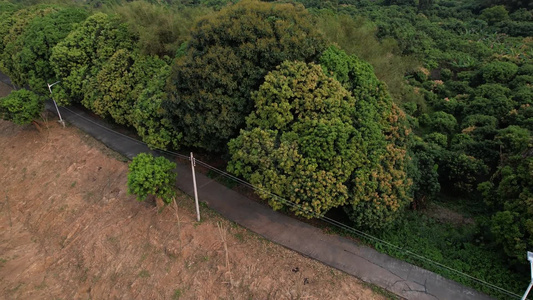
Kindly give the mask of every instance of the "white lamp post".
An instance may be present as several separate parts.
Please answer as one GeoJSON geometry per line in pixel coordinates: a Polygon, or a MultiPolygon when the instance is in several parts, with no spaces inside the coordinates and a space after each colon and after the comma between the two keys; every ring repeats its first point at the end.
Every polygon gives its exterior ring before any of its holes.
{"type": "Polygon", "coordinates": [[[525,300],[530,291],[533,286],[533,252],[529,252],[528,250],[527,255],[527,257],[530,262],[531,266],[531,281],[526,291],[521,300],[525,300]]]}
{"type": "Polygon", "coordinates": [[[60,120],[57,122],[61,123],[65,128],[65,122],[64,122],[60,113],[56,102],[53,98],[52,96],[52,92],[51,87],[60,82],[61,81],[58,81],[52,84],[49,84],[47,83],[51,96],[51,98],[54,104],[60,120]]]}

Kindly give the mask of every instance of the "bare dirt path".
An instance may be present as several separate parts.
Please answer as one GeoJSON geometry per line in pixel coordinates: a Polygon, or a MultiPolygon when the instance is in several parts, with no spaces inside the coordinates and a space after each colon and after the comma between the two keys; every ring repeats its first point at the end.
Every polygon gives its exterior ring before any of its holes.
{"type": "Polygon", "coordinates": [[[265,240],[206,209],[202,214],[205,221],[195,222],[192,200],[182,194],[178,198],[179,225],[174,208],[168,207],[160,212],[150,203],[139,203],[126,192],[127,164],[116,154],[74,128],[63,129],[54,122],[46,123],[42,134],[32,127],[20,127],[0,120],[0,299],[386,299],[359,280],[265,240]]]}

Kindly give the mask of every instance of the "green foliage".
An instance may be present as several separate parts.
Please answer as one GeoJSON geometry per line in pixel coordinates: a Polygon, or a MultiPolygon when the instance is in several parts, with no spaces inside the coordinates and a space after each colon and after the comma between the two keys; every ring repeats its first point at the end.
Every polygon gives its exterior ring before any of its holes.
{"type": "Polygon", "coordinates": [[[176,164],[169,161],[163,157],[155,157],[150,154],[142,153],[135,157],[129,166],[128,181],[128,192],[137,196],[137,200],[144,201],[148,195],[153,195],[160,198],[166,203],[171,203],[172,199],[175,195],[175,185],[176,175],[172,170],[176,168],[176,164]]]}
{"type": "Polygon", "coordinates": [[[28,84],[34,91],[42,93],[48,92],[46,83],[51,83],[56,81],[56,76],[50,65],[49,59],[51,54],[52,48],[54,46],[68,35],[77,23],[82,21],[89,15],[86,11],[81,9],[67,8],[58,8],[58,11],[50,13],[43,17],[37,17],[32,20],[23,34],[14,42],[18,45],[14,48],[22,49],[11,55],[12,62],[14,69],[10,73],[10,77],[13,82],[18,85],[24,85],[28,84]]]}
{"type": "MultiPolygon", "coordinates": [[[[81,101],[94,86],[94,81],[100,69],[115,52],[119,49],[124,49],[131,52],[136,39],[127,31],[127,25],[121,24],[119,18],[115,16],[110,16],[102,13],[98,13],[89,17],[82,23],[63,40],[54,47],[50,59],[53,68],[62,82],[57,93],[60,102],[67,103],[81,101]]],[[[93,99],[85,99],[85,103],[91,103],[93,99]]]]}
{"type": "Polygon", "coordinates": [[[125,49],[118,49],[107,61],[99,71],[94,79],[89,82],[82,104],[103,117],[111,117],[117,124],[130,124],[132,110],[135,100],[132,91],[137,83],[136,75],[133,68],[137,55],[125,49]]]}
{"type": "Polygon", "coordinates": [[[36,18],[43,17],[58,10],[54,7],[46,6],[34,6],[22,9],[13,14],[9,17],[1,21],[0,26],[0,69],[9,76],[13,78],[13,82],[18,85],[23,85],[25,82],[19,77],[22,75],[26,75],[18,71],[19,66],[16,62],[15,56],[21,52],[25,46],[20,39],[24,35],[28,28],[30,23],[36,18]]]}
{"type": "MultiPolygon", "coordinates": [[[[380,232],[380,238],[409,251],[417,254],[454,269],[516,293],[521,294],[527,285],[529,280],[527,276],[523,276],[510,268],[508,263],[499,251],[495,251],[490,245],[484,241],[481,230],[474,225],[466,224],[451,224],[426,216],[424,212],[407,212],[392,229],[380,232]]],[[[372,242],[375,248],[390,255],[415,264],[424,268],[438,273],[459,283],[474,287],[481,291],[503,299],[508,299],[509,295],[497,294],[493,289],[458,274],[422,260],[406,253],[406,251],[390,248],[378,242],[372,242]]]]}
{"type": "Polygon", "coordinates": [[[437,132],[433,132],[424,136],[424,141],[430,144],[436,145],[445,148],[448,144],[448,136],[444,134],[437,132]]]}
{"type": "Polygon", "coordinates": [[[359,227],[375,229],[386,227],[397,217],[399,212],[411,201],[410,194],[411,180],[407,178],[407,167],[409,159],[407,155],[407,137],[409,133],[407,120],[404,114],[393,102],[385,86],[375,76],[370,65],[334,47],[330,47],[320,58],[320,62],[327,74],[339,80],[345,88],[352,92],[355,99],[354,126],[361,133],[362,143],[366,148],[364,153],[367,161],[359,168],[354,171],[353,201],[345,209],[352,221],[359,227]]]}
{"type": "Polygon", "coordinates": [[[485,83],[506,83],[513,79],[518,70],[518,66],[514,64],[509,62],[505,62],[497,61],[498,62],[489,63],[483,66],[480,70],[481,75],[485,83]]]}
{"type": "Polygon", "coordinates": [[[421,116],[420,121],[422,125],[427,126],[428,129],[432,131],[441,132],[446,134],[450,134],[456,131],[457,126],[457,122],[456,118],[452,115],[448,113],[442,111],[438,111],[430,114],[430,115],[425,114],[421,116]]]}
{"type": "Polygon", "coordinates": [[[348,15],[339,14],[334,14],[329,10],[323,10],[313,14],[316,20],[317,26],[329,42],[337,45],[349,54],[353,54],[368,62],[373,66],[376,76],[381,80],[385,82],[394,100],[398,103],[413,101],[420,105],[424,105],[422,97],[410,91],[403,78],[406,73],[411,72],[418,68],[420,64],[413,56],[398,55],[398,44],[393,38],[378,40],[376,36],[378,29],[375,24],[362,17],[354,18],[348,15]]]}
{"type": "Polygon", "coordinates": [[[165,149],[171,146],[178,149],[181,136],[172,129],[171,121],[166,118],[167,114],[162,106],[163,100],[167,97],[164,88],[167,80],[170,74],[170,67],[167,65],[162,65],[159,70],[154,70],[156,73],[146,82],[146,86],[139,95],[133,109],[131,120],[137,132],[142,139],[150,148],[165,149]]]}
{"type": "Polygon", "coordinates": [[[120,16],[124,22],[128,24],[130,31],[139,37],[138,46],[141,54],[148,55],[156,55],[162,58],[166,55],[173,58],[180,45],[188,39],[191,27],[198,18],[211,12],[210,9],[185,7],[178,9],[171,7],[139,1],[133,2],[127,2],[120,6],[113,7],[112,12],[120,16]]]}
{"type": "Polygon", "coordinates": [[[533,247],[533,212],[530,210],[533,202],[533,151],[530,147],[525,151],[508,156],[505,162],[500,168],[496,176],[491,181],[480,185],[480,189],[486,200],[496,212],[494,216],[490,219],[490,230],[498,246],[502,247],[508,256],[512,258],[516,262],[520,264],[527,264],[525,257],[525,252],[533,247]]]}
{"type": "Polygon", "coordinates": [[[531,135],[530,131],[524,128],[514,125],[508,127],[499,131],[494,140],[500,141],[502,147],[500,149],[504,152],[508,154],[512,154],[521,153],[526,150],[531,142],[531,135]]]}
{"type": "Polygon", "coordinates": [[[533,4],[531,1],[523,0],[478,0],[482,6],[486,7],[490,7],[496,5],[504,5],[510,9],[512,10],[515,9],[531,9],[533,8],[533,4]]]}
{"type": "Polygon", "coordinates": [[[488,172],[488,167],[481,160],[463,153],[457,153],[450,151],[444,151],[439,157],[437,162],[439,166],[439,181],[449,194],[462,194],[471,195],[472,192],[475,191],[480,177],[483,178],[488,172]]]}
{"type": "MultiPolygon", "coordinates": [[[[439,145],[431,142],[425,143],[422,140],[415,138],[410,148],[413,153],[409,171],[409,176],[413,181],[412,192],[413,196],[412,209],[423,209],[435,198],[440,189],[440,184],[438,180],[438,166],[436,162],[436,157],[441,150],[439,145]]],[[[432,136],[440,143],[445,142],[447,136],[437,134],[432,136]],[[442,137],[445,141],[439,141],[442,137]]]]}
{"type": "Polygon", "coordinates": [[[266,77],[258,92],[252,95],[257,108],[247,119],[248,130],[242,130],[239,137],[230,141],[229,148],[232,158],[228,165],[228,170],[273,193],[294,202],[300,207],[292,207],[278,198],[260,192],[261,197],[269,200],[270,205],[275,209],[290,207],[295,213],[309,218],[322,216],[331,208],[347,204],[349,195],[349,178],[355,169],[361,167],[363,162],[361,153],[365,152],[361,137],[352,124],[355,100],[336,80],[328,78],[319,66],[300,62],[285,62],[275,71],[270,72],[266,77]]]}
{"type": "Polygon", "coordinates": [[[31,91],[23,89],[19,90],[13,91],[7,96],[0,99],[0,118],[4,120],[10,121],[16,124],[21,125],[29,124],[30,123],[39,117],[44,108],[44,103],[43,98],[31,91]]]}
{"type": "Polygon", "coordinates": [[[503,21],[509,18],[508,12],[504,6],[502,5],[497,5],[483,10],[480,16],[480,18],[486,21],[491,25],[495,24],[495,23],[503,21]]]}
{"type": "Polygon", "coordinates": [[[183,133],[183,144],[213,151],[224,151],[227,141],[238,134],[238,130],[244,126],[245,116],[252,112],[253,104],[250,98],[250,93],[259,87],[268,71],[272,70],[283,61],[290,60],[313,61],[324,49],[325,43],[320,35],[316,33],[304,6],[292,4],[276,4],[253,1],[242,1],[200,21],[192,33],[192,38],[188,44],[188,52],[186,56],[176,60],[173,65],[168,87],[169,100],[164,103],[172,117],[173,125],[178,132],[183,133]]]}

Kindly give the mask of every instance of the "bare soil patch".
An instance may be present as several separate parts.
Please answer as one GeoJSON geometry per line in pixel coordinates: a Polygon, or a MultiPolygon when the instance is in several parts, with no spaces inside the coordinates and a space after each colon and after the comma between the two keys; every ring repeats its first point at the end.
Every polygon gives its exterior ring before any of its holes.
{"type": "Polygon", "coordinates": [[[442,206],[435,203],[429,203],[428,207],[425,209],[424,213],[428,216],[433,218],[442,223],[448,223],[457,226],[469,225],[473,225],[475,222],[473,218],[466,217],[462,214],[451,209],[442,206]]]}
{"type": "Polygon", "coordinates": [[[55,122],[45,122],[42,134],[31,126],[21,127],[0,120],[0,298],[5,299],[386,299],[359,280],[266,240],[224,219],[205,207],[202,212],[204,220],[196,223],[193,202],[187,195],[179,194],[177,213],[171,205],[159,212],[152,203],[140,203],[127,193],[127,165],[119,155],[72,127],[63,128],[55,122]]]}

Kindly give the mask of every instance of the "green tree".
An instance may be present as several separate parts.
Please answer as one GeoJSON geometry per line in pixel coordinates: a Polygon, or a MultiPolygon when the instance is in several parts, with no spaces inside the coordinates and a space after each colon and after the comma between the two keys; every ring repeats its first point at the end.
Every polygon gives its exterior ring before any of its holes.
{"type": "Polygon", "coordinates": [[[485,178],[488,173],[488,167],[480,159],[460,152],[448,151],[443,151],[436,161],[439,166],[439,182],[445,191],[450,194],[472,195],[472,192],[475,191],[478,183],[485,178]]]}
{"type": "Polygon", "coordinates": [[[515,103],[509,97],[511,94],[511,90],[503,85],[497,84],[484,84],[477,87],[469,102],[466,105],[464,112],[465,115],[469,115],[480,114],[494,117],[500,120],[507,116],[515,106],[515,103]]]}
{"type": "Polygon", "coordinates": [[[289,3],[267,3],[255,1],[242,1],[200,21],[192,32],[186,56],[176,60],[173,65],[168,87],[169,98],[164,105],[172,117],[173,125],[178,132],[183,133],[183,144],[213,151],[224,151],[228,140],[238,134],[238,130],[243,127],[247,115],[252,111],[253,105],[249,94],[260,86],[268,72],[285,60],[314,61],[324,48],[325,43],[310,21],[310,17],[303,6],[289,3]]]}
{"type": "Polygon", "coordinates": [[[151,80],[155,77],[160,68],[166,65],[165,62],[155,57],[145,56],[136,54],[125,49],[118,49],[113,56],[108,59],[89,86],[89,90],[84,97],[82,104],[104,117],[110,116],[116,123],[127,125],[131,125],[134,121],[132,115],[135,104],[140,94],[147,84],[151,80]]]}
{"type": "MultiPolygon", "coordinates": [[[[421,140],[415,138],[415,140],[410,148],[413,153],[412,170],[410,175],[413,181],[412,194],[413,192],[413,200],[412,207],[415,209],[423,209],[432,201],[440,190],[440,184],[438,180],[438,166],[436,162],[436,158],[441,150],[442,152],[440,145],[429,143],[425,143],[421,140]]],[[[441,135],[445,138],[447,136],[441,135]]]]}
{"type": "Polygon", "coordinates": [[[11,55],[14,70],[10,73],[10,77],[13,82],[18,85],[23,85],[28,84],[35,92],[44,93],[48,92],[46,82],[50,83],[56,81],[56,76],[50,64],[49,60],[53,47],[70,33],[74,28],[76,24],[87,18],[88,14],[86,10],[71,8],[59,8],[58,11],[48,14],[42,17],[37,17],[32,20],[23,34],[16,41],[17,49],[22,49],[11,55]]]}
{"type": "Polygon", "coordinates": [[[514,154],[521,153],[529,147],[532,140],[530,131],[524,128],[514,125],[508,127],[499,131],[495,138],[495,139],[501,143],[501,151],[507,154],[514,154]]]}
{"type": "Polygon", "coordinates": [[[533,202],[533,149],[529,148],[524,151],[508,156],[498,171],[494,175],[490,181],[480,184],[479,189],[484,196],[485,200],[496,212],[489,222],[491,234],[498,246],[503,248],[505,252],[510,258],[523,264],[526,263],[525,252],[533,247],[533,213],[531,209],[533,202]]]}
{"type": "Polygon", "coordinates": [[[27,30],[31,22],[36,18],[42,17],[57,11],[57,7],[45,6],[32,6],[18,11],[7,18],[0,23],[0,69],[6,74],[11,77],[16,85],[23,85],[25,82],[20,77],[21,72],[18,72],[19,65],[16,62],[15,56],[21,52],[25,46],[20,40],[27,30]]]}
{"type": "Polygon", "coordinates": [[[176,173],[172,172],[176,168],[176,164],[171,162],[163,157],[155,157],[150,154],[142,153],[137,155],[129,165],[128,182],[128,193],[137,195],[137,200],[144,201],[148,195],[152,195],[162,199],[166,203],[170,203],[175,195],[175,188],[176,173]]]}
{"type": "Polygon", "coordinates": [[[429,115],[425,114],[426,115],[421,116],[420,120],[421,124],[425,126],[432,131],[443,133],[450,134],[454,133],[457,128],[457,121],[455,117],[451,114],[442,111],[438,111],[430,114],[429,115]]]}
{"type": "Polygon", "coordinates": [[[155,55],[162,58],[166,55],[170,57],[174,57],[180,45],[187,40],[194,22],[200,17],[213,12],[209,9],[201,7],[181,7],[178,9],[174,7],[142,1],[125,2],[120,6],[114,6],[109,9],[110,13],[114,13],[120,16],[123,21],[128,25],[130,31],[139,37],[138,46],[142,55],[155,55]]]}
{"type": "Polygon", "coordinates": [[[353,171],[364,163],[364,151],[361,136],[355,129],[352,123],[355,100],[336,80],[327,77],[318,65],[308,65],[302,62],[285,62],[275,71],[270,72],[266,77],[258,92],[252,94],[257,109],[247,118],[247,129],[242,131],[238,137],[229,142],[229,150],[232,158],[228,166],[229,171],[244,178],[254,184],[284,198],[298,206],[294,206],[266,193],[260,193],[261,197],[266,198],[274,209],[289,208],[297,214],[310,218],[324,215],[329,209],[347,204],[349,195],[349,180],[353,171]]]}
{"type": "Polygon", "coordinates": [[[480,16],[480,18],[486,21],[491,25],[508,19],[509,17],[508,12],[505,7],[506,6],[501,5],[497,5],[483,10],[480,16]]]}
{"type": "Polygon", "coordinates": [[[11,92],[7,97],[0,98],[0,118],[4,120],[10,121],[16,124],[21,125],[29,124],[33,122],[38,118],[44,109],[44,103],[43,98],[31,91],[23,89],[11,92]]]}
{"type": "Polygon", "coordinates": [[[422,96],[411,91],[405,81],[404,76],[420,67],[420,63],[412,56],[404,55],[397,55],[400,51],[397,41],[392,38],[388,38],[378,39],[376,36],[378,32],[378,28],[376,24],[362,17],[354,17],[343,14],[337,14],[327,10],[322,10],[313,14],[316,20],[317,26],[329,42],[336,45],[351,55],[355,55],[368,62],[373,66],[376,76],[387,84],[388,89],[396,103],[404,103],[410,101],[414,101],[420,105],[424,105],[422,96]]]}
{"type": "Polygon", "coordinates": [[[376,78],[370,65],[354,56],[348,56],[345,52],[334,47],[330,47],[324,53],[320,59],[321,64],[327,74],[339,80],[347,90],[351,92],[356,100],[353,118],[357,122],[353,125],[361,135],[366,162],[359,168],[354,171],[351,203],[345,209],[351,219],[357,226],[366,228],[377,229],[390,225],[404,207],[411,202],[411,186],[412,180],[407,177],[407,168],[410,159],[407,153],[407,144],[410,131],[405,114],[393,102],[385,85],[376,78]]]}
{"type": "MultiPolygon", "coordinates": [[[[135,38],[128,30],[126,24],[122,24],[117,16],[110,16],[102,13],[98,13],[89,17],[82,23],[63,40],[56,45],[52,50],[52,54],[50,58],[51,64],[58,77],[62,82],[58,88],[56,94],[59,100],[64,103],[77,102],[81,101],[94,85],[93,81],[102,67],[107,61],[118,49],[133,50],[135,42],[135,38]]],[[[93,101],[85,99],[88,104],[93,101]]]]}
{"type": "Polygon", "coordinates": [[[488,63],[482,67],[479,71],[485,83],[506,83],[513,79],[518,70],[518,66],[513,63],[497,61],[497,62],[488,63]]]}
{"type": "Polygon", "coordinates": [[[181,135],[173,130],[171,122],[166,116],[168,116],[162,105],[164,100],[167,96],[164,89],[166,82],[170,75],[170,67],[165,64],[151,77],[137,99],[132,114],[132,124],[143,141],[151,148],[165,149],[171,147],[178,148],[181,135]]]}

